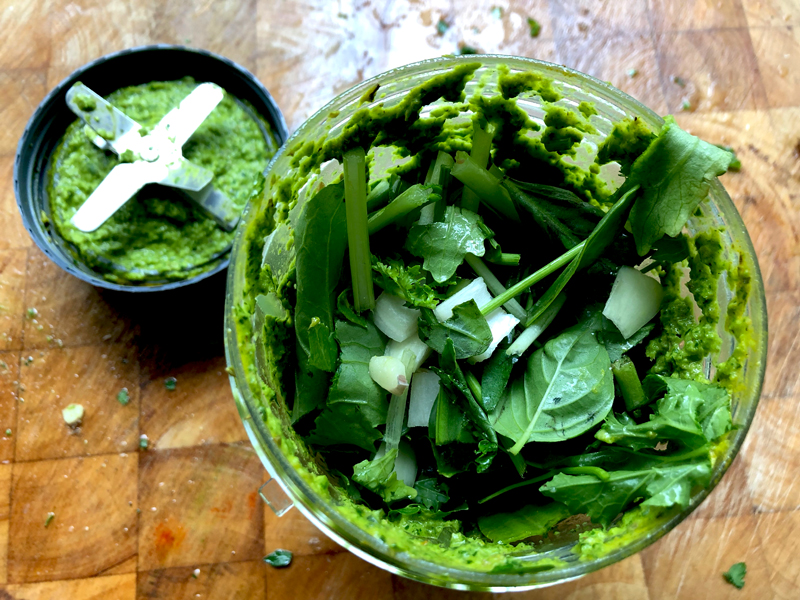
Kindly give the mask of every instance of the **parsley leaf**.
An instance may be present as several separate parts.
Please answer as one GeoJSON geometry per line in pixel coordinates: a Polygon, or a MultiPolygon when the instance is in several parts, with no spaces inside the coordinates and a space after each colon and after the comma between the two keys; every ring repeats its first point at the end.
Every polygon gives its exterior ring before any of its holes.
{"type": "Polygon", "coordinates": [[[371,461],[365,460],[355,465],[352,480],[381,496],[387,504],[408,498],[412,499],[416,498],[418,492],[397,478],[397,473],[393,470],[398,451],[398,448],[391,448],[384,456],[371,461]]]}
{"type": "Polygon", "coordinates": [[[439,301],[435,291],[426,282],[426,275],[422,271],[422,266],[418,264],[414,265],[405,265],[402,260],[389,258],[379,259],[373,256],[373,269],[377,274],[375,283],[388,293],[404,299],[408,304],[418,307],[435,308],[439,301]]]}
{"type": "Polygon", "coordinates": [[[740,562],[732,565],[728,571],[723,574],[724,579],[729,583],[739,589],[743,589],[745,582],[745,578],[747,570],[745,562],[740,562]]]}

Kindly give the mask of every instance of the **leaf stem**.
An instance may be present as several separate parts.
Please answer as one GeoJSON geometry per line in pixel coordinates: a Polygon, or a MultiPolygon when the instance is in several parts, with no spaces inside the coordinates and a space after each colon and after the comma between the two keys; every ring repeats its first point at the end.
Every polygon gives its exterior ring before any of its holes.
{"type": "Polygon", "coordinates": [[[476,193],[482,201],[504,216],[518,222],[520,218],[507,191],[500,183],[498,179],[463,151],[457,151],[456,156],[456,162],[451,171],[452,176],[459,180],[469,189],[476,193]]]}
{"type": "Polygon", "coordinates": [[[510,485],[478,501],[478,504],[482,504],[489,501],[506,492],[549,479],[559,472],[557,471],[548,471],[547,473],[529,480],[510,485]]]}
{"type": "Polygon", "coordinates": [[[441,197],[439,194],[440,188],[436,186],[427,186],[416,184],[405,191],[393,200],[384,208],[372,214],[368,220],[368,226],[369,234],[372,235],[392,223],[400,219],[414,210],[437,200],[441,197]]]}
{"type": "MultiPolygon", "coordinates": [[[[467,253],[465,259],[468,264],[475,272],[480,277],[482,277],[490,291],[496,296],[504,294],[508,291],[480,258],[471,253],[467,253]]],[[[516,317],[523,323],[527,317],[526,312],[516,299],[512,298],[503,305],[509,313],[516,317]]],[[[485,315],[489,314],[481,312],[485,315]]]]}
{"type": "Polygon", "coordinates": [[[359,146],[346,152],[343,159],[345,190],[345,197],[350,265],[354,299],[354,307],[357,312],[374,308],[375,304],[367,215],[366,173],[365,150],[359,146]]]}
{"type": "MultiPolygon", "coordinates": [[[[475,118],[473,124],[472,147],[470,153],[471,158],[477,165],[485,168],[488,163],[490,154],[494,130],[491,126],[486,129],[482,128],[475,118]]],[[[479,195],[468,187],[463,190],[461,203],[462,207],[473,212],[478,212],[480,201],[479,195]]]]}

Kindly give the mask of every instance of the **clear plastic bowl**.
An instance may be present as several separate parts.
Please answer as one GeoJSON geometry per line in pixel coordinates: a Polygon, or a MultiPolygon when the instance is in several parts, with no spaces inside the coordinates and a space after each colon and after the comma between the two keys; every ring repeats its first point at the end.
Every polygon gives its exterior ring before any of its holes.
{"type": "MultiPolygon", "coordinates": [[[[565,566],[543,571],[518,574],[491,573],[446,565],[414,556],[393,546],[391,539],[378,529],[364,530],[340,512],[339,502],[318,492],[312,481],[323,474],[292,430],[285,406],[277,398],[267,399],[249,386],[246,369],[255,363],[247,340],[238,339],[236,324],[243,297],[248,250],[244,232],[265,207],[251,204],[246,210],[233,247],[227,287],[225,340],[227,361],[232,370],[231,383],[240,415],[254,447],[272,477],[264,497],[279,515],[293,504],[319,528],[338,543],[369,562],[387,570],[421,582],[462,590],[504,591],[532,589],[570,580],[624,559],[655,542],[686,518],[715,487],[740,449],[756,410],[764,374],[767,344],[767,317],[763,284],[752,244],[741,218],[721,184],[715,180],[701,218],[693,218],[686,227],[689,234],[711,227],[724,226],[725,258],[732,258],[737,248],[752,274],[752,289],[746,313],[752,321],[753,342],[744,369],[741,389],[732,395],[733,420],[737,428],[730,433],[728,448],[715,464],[711,486],[695,493],[687,509],[673,511],[654,528],[647,529],[598,559],[580,560],[570,550],[575,538],[567,538],[561,546],[549,550],[547,555],[565,559],[565,566]],[[282,489],[288,498],[275,491],[282,489]]],[[[301,126],[273,160],[269,169],[264,198],[271,197],[270,179],[291,174],[289,149],[322,136],[335,137],[358,108],[364,94],[378,83],[382,94],[371,102],[389,104],[403,97],[411,88],[465,60],[484,63],[465,89],[469,97],[484,72],[506,64],[512,72],[531,71],[553,79],[569,102],[573,107],[582,101],[593,102],[599,115],[591,120],[603,138],[621,118],[637,116],[657,132],[663,120],[647,107],[608,84],[564,67],[528,59],[500,56],[438,58],[392,70],[362,83],[335,98],[301,126]]],[[[541,119],[544,114],[538,96],[519,103],[532,117],[541,119]]],[[[721,358],[726,358],[734,347],[733,337],[723,331],[721,358]]],[[[723,284],[720,299],[723,312],[731,293],[723,284]]],[[[496,93],[496,85],[490,80],[482,93],[496,93]]],[[[712,362],[709,358],[706,371],[710,372],[712,362]]]]}

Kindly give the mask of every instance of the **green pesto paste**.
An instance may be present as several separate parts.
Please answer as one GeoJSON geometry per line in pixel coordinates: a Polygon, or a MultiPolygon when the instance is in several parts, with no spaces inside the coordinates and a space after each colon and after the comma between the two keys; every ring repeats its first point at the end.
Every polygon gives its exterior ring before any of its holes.
{"type": "MultiPolygon", "coordinates": [[[[366,507],[348,494],[349,483],[328,474],[293,428],[283,391],[293,373],[293,355],[283,347],[292,337],[292,271],[277,276],[263,260],[265,237],[278,227],[291,225],[291,209],[297,204],[300,190],[319,175],[321,164],[358,145],[367,149],[389,146],[402,161],[389,172],[400,173],[418,169],[438,151],[471,150],[472,119],[494,126],[493,161],[511,174],[536,172],[537,181],[569,189],[588,202],[605,207],[614,187],[604,179],[600,167],[613,162],[624,175],[655,135],[640,119],[621,120],[599,146],[593,161],[582,166],[572,159],[586,136],[598,133],[589,119],[598,113],[592,105],[582,101],[575,110],[557,102],[564,97],[560,85],[535,73],[512,74],[502,66],[494,73],[498,94],[484,96],[484,79],[470,98],[464,89],[482,63],[462,62],[404,93],[400,102],[361,107],[383,97],[376,85],[368,90],[354,115],[334,135],[302,140],[288,149],[290,168],[285,176],[272,175],[266,192],[255,198],[254,213],[245,230],[243,299],[234,312],[244,372],[267,429],[296,472],[346,520],[386,543],[391,552],[453,568],[499,573],[530,573],[567,564],[576,559],[591,560],[625,547],[663,525],[679,511],[640,507],[629,510],[615,527],[575,534],[570,541],[547,551],[531,544],[492,543],[475,531],[464,531],[459,520],[442,520],[410,514],[392,515],[366,507]],[[256,306],[256,297],[272,294],[281,299],[289,315],[268,314],[256,306]],[[537,97],[544,108],[544,128],[517,105],[517,99],[537,97]]],[[[652,372],[706,381],[703,359],[719,351],[721,342],[717,329],[721,316],[717,298],[718,280],[724,272],[734,297],[726,309],[724,329],[737,339],[736,349],[724,363],[717,365],[717,379],[723,386],[739,377],[750,342],[750,321],[744,312],[750,288],[749,266],[741,260],[735,268],[725,260],[720,230],[700,232],[690,243],[688,294],[682,286],[685,271],[680,264],[659,273],[665,293],[660,319],[664,328],[646,349],[654,364],[652,372]]],[[[285,250],[291,252],[291,238],[285,250]]]]}
{"type": "MultiPolygon", "coordinates": [[[[49,205],[52,225],[78,260],[108,280],[123,283],[150,283],[187,278],[214,267],[227,255],[235,232],[225,231],[177,190],[159,185],[146,186],[132,198],[98,229],[88,233],[79,231],[69,221],[104,178],[117,164],[134,159],[97,148],[90,139],[96,133],[87,129],[81,120],[70,125],[53,155],[49,176],[49,205]]],[[[220,103],[183,146],[184,157],[214,173],[213,185],[233,201],[237,214],[241,213],[269,159],[277,149],[276,141],[267,123],[261,119],[256,120],[254,111],[226,93],[220,103]]],[[[105,99],[148,131],[193,90],[196,84],[190,77],[178,81],[156,82],[119,89],[105,99]]]]}

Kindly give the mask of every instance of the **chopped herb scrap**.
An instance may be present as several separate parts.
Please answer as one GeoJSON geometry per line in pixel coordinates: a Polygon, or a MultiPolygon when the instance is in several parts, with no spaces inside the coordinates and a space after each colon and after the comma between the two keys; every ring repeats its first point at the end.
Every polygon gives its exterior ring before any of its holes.
{"type": "Polygon", "coordinates": [[[529,27],[529,33],[531,38],[535,38],[539,35],[541,30],[541,26],[539,22],[535,19],[531,17],[527,17],[527,23],[529,27]]]}
{"type": "Polygon", "coordinates": [[[44,527],[47,528],[51,524],[55,517],[55,513],[53,512],[48,512],[45,520],[44,527]]]}
{"type": "Polygon", "coordinates": [[[169,376],[171,377],[167,377],[164,381],[164,386],[167,390],[172,391],[176,389],[177,384],[177,380],[175,377],[169,376]]]}
{"type": "Polygon", "coordinates": [[[440,18],[436,26],[437,33],[441,36],[445,34],[449,30],[450,26],[444,18],[440,18]]]}
{"type": "Polygon", "coordinates": [[[745,584],[745,578],[747,570],[745,562],[740,562],[732,565],[729,570],[724,573],[723,574],[724,579],[729,583],[739,589],[743,588],[745,584]]]}
{"type": "Polygon", "coordinates": [[[130,400],[129,393],[127,388],[123,388],[117,393],[117,398],[118,402],[124,406],[128,404],[130,400]]]}
{"type": "Polygon", "coordinates": [[[263,561],[271,566],[275,568],[283,568],[287,567],[291,564],[293,556],[292,551],[281,549],[277,549],[264,557],[263,561]]]}

